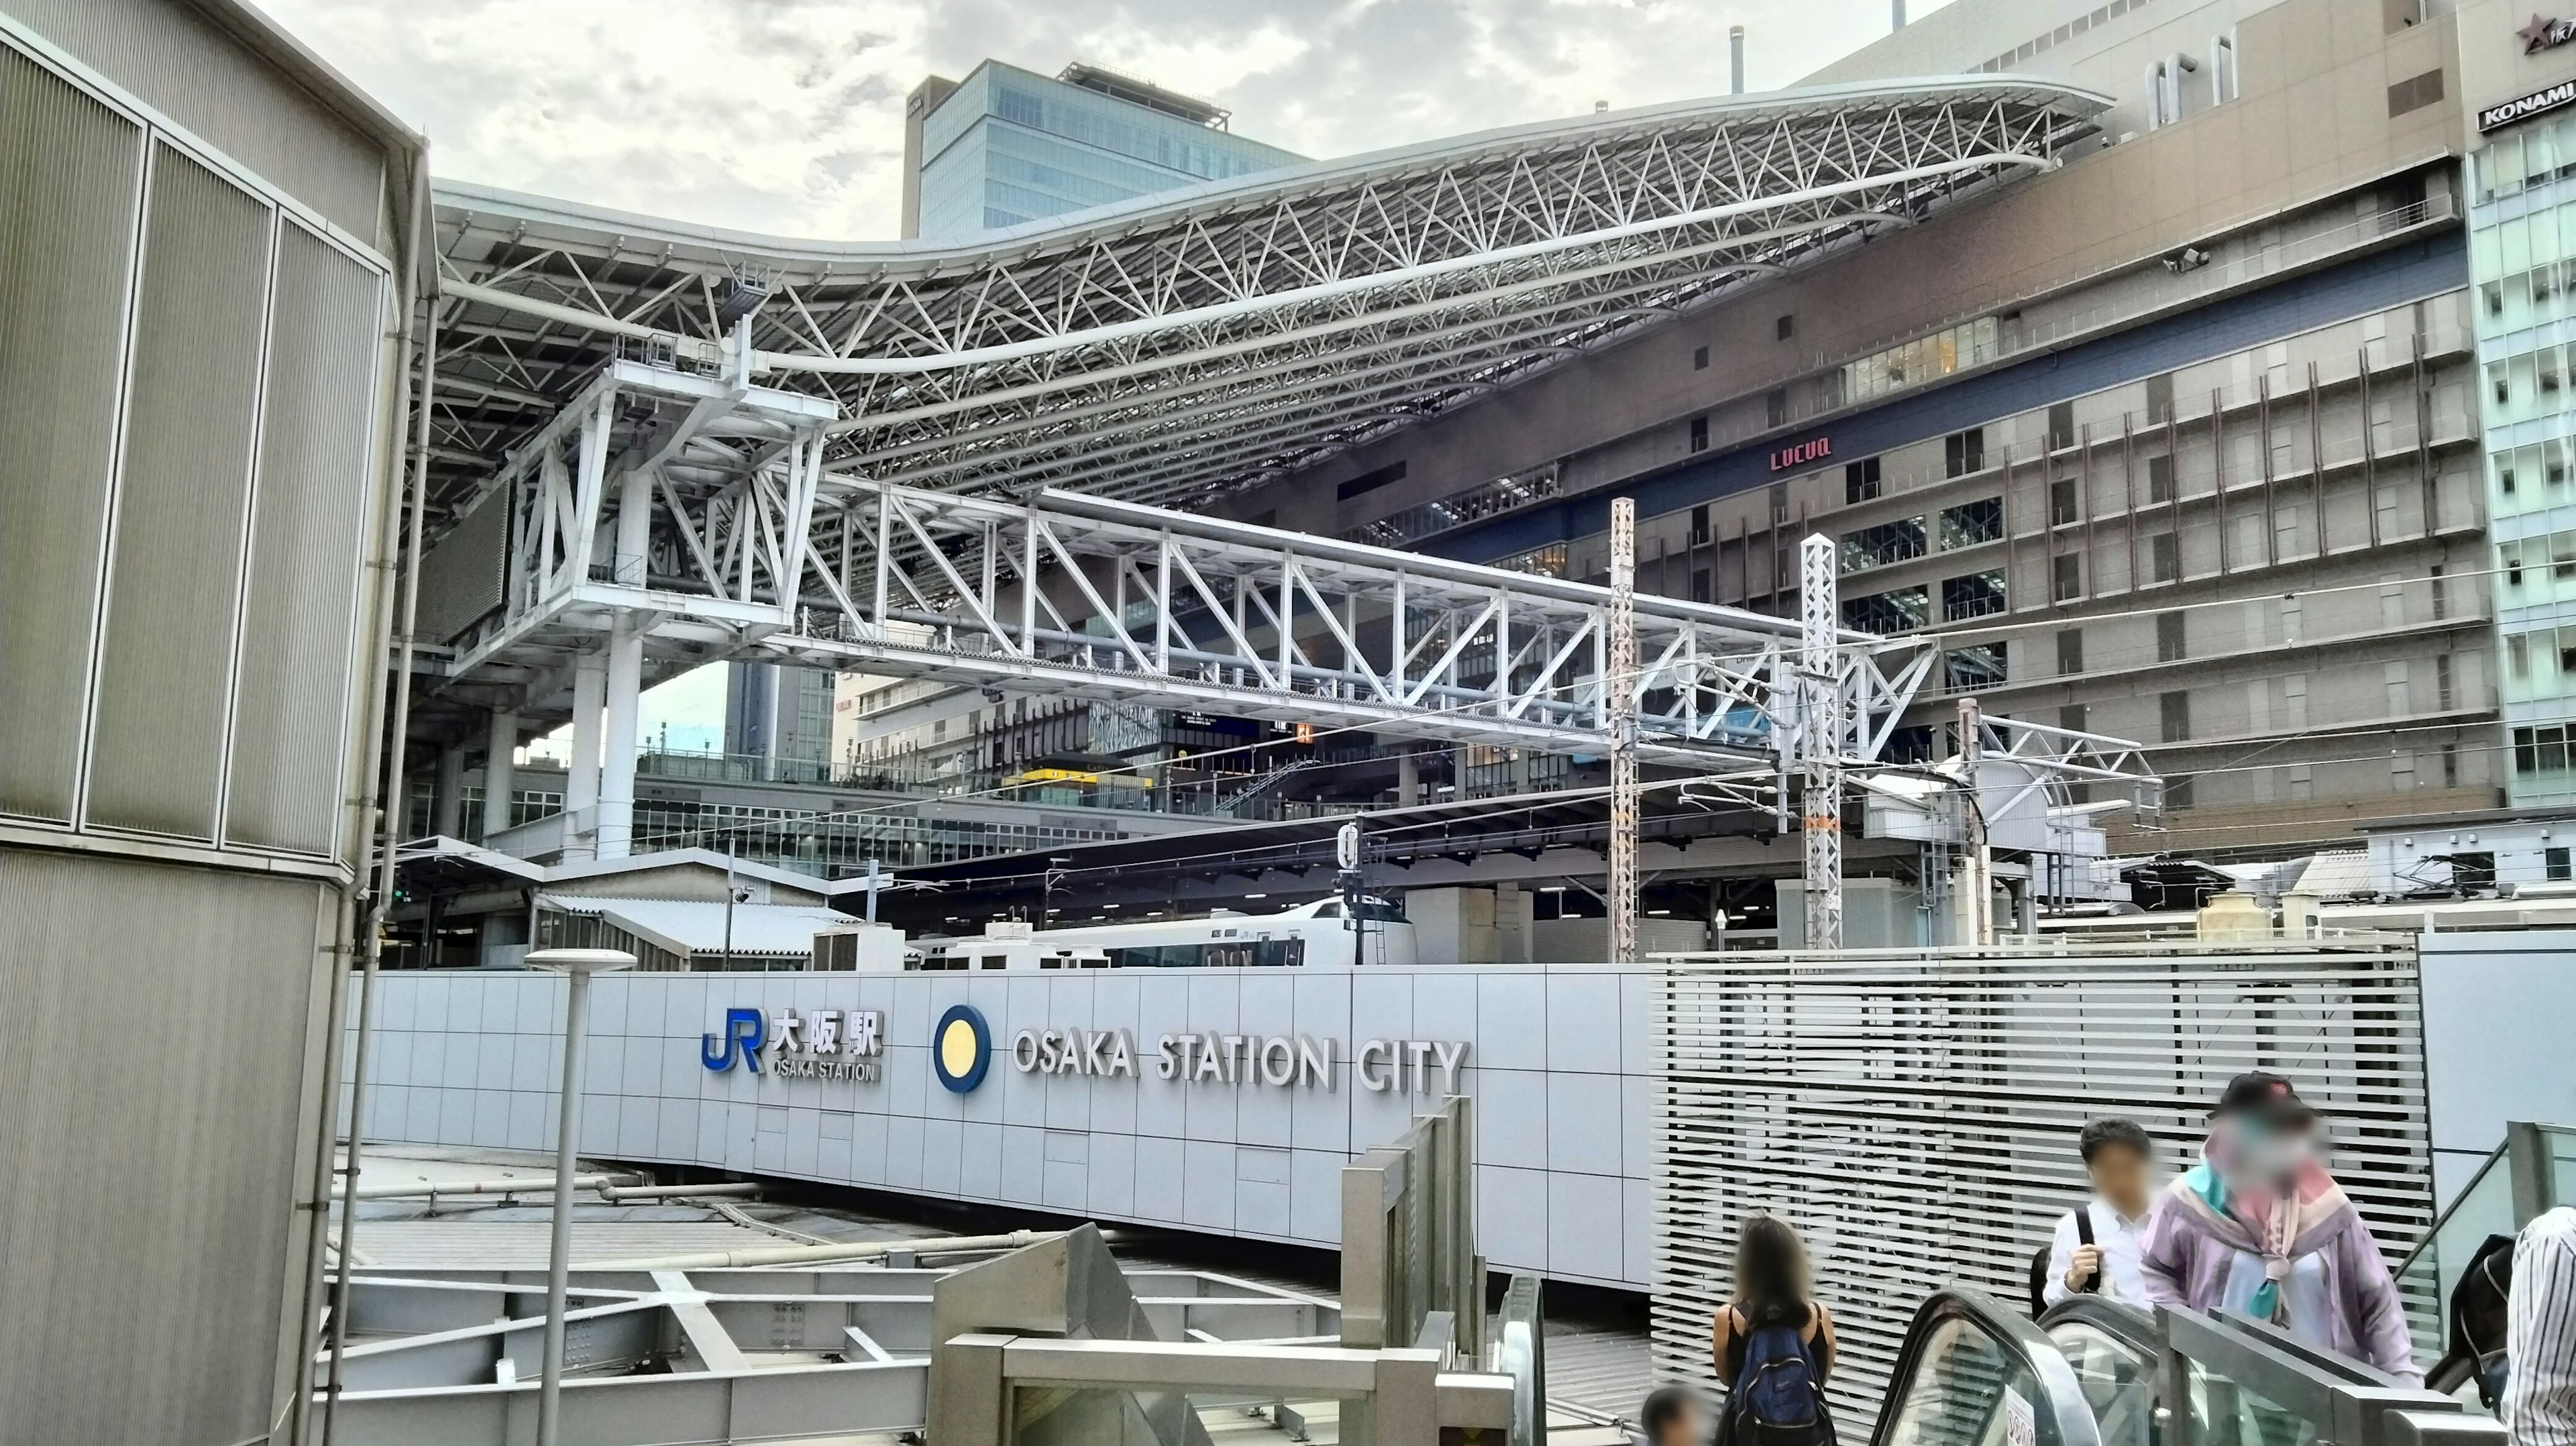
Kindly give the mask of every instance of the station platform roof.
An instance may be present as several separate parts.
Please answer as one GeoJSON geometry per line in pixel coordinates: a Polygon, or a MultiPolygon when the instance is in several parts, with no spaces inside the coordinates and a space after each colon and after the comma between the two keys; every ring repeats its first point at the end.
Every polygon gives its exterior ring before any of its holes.
{"type": "Polygon", "coordinates": [[[442,339],[434,391],[433,509],[450,516],[612,358],[752,379],[831,402],[827,464],[838,472],[946,491],[1015,493],[1043,485],[1184,509],[1282,475],[1602,348],[2012,178],[2052,165],[2064,146],[2089,134],[2108,97],[2024,76],[1981,76],[1848,85],[1669,104],[1548,121],[1203,184],[956,241],[832,242],[763,236],[448,182],[436,191],[442,339]]]}

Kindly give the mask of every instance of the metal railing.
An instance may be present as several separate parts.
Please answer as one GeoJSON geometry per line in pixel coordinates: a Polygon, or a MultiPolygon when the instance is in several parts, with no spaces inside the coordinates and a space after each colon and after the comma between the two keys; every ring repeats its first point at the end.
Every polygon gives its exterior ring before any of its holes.
{"type": "Polygon", "coordinates": [[[2447,1205],[2423,1239],[2395,1272],[2420,1362],[2438,1362],[2449,1350],[2449,1304],[2471,1267],[2495,1236],[2512,1237],[2532,1218],[2562,1203],[2576,1203],[2576,1127],[2511,1121],[2504,1142],[2482,1163],[2468,1185],[2447,1205]]]}
{"type": "Polygon", "coordinates": [[[1484,1260],[1475,1250],[1474,1140],[1470,1102],[1465,1096],[1450,1096],[1391,1144],[1372,1148],[1342,1171],[1342,1342],[1357,1347],[1417,1346],[1439,1340],[1472,1359],[1484,1351],[1484,1260]]]}
{"type": "Polygon", "coordinates": [[[1924,1279],[1948,1279],[2001,1294],[2023,1290],[2030,1258],[2085,1190],[2075,1136],[2094,1115],[2124,1115],[2145,1125],[2168,1159],[2185,1158],[2203,1138],[2208,1107],[2232,1075],[2258,1067],[2288,1074],[2332,1123],[2329,1163],[2392,1259],[2413,1247],[2433,1218],[2417,959],[2411,937],[2241,945],[2071,943],[2059,950],[1855,951],[1840,955],[1728,955],[1675,963],[1656,984],[1652,1225],[1659,1273],[1651,1320],[1656,1373],[1717,1389],[1707,1353],[1709,1319],[1728,1296],[1731,1246],[1747,1213],[1779,1212],[1804,1235],[1837,1326],[1841,1359],[1829,1388],[1850,1411],[1869,1409],[1884,1389],[1924,1279]]]}

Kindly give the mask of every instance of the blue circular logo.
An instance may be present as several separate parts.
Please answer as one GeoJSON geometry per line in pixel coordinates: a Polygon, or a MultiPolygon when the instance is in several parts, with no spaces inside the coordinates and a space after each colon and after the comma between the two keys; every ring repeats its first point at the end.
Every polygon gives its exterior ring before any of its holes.
{"type": "Polygon", "coordinates": [[[992,1050],[991,1036],[985,1018],[971,1005],[959,1004],[949,1009],[941,1018],[932,1036],[932,1059],[937,1078],[948,1091],[963,1094],[975,1090],[984,1079],[989,1068],[992,1050]]]}

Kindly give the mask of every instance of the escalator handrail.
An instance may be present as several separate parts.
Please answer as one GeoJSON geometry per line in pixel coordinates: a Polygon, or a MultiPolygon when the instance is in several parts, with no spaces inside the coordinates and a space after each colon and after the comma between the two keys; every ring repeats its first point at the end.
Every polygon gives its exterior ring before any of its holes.
{"type": "Polygon", "coordinates": [[[2091,1294],[2076,1294],[2049,1308],[2036,1323],[2043,1334],[2058,1323],[2073,1322],[2093,1326],[2139,1354],[2151,1367],[2161,1357],[2163,1342],[2152,1309],[2091,1294]]]}
{"type": "Polygon", "coordinates": [[[2055,1422],[2055,1446],[2101,1446],[2097,1424],[2073,1370],[2059,1349],[2026,1316],[1982,1290],[1952,1284],[1935,1291],[1919,1308],[1903,1340],[1871,1438],[1871,1446],[1888,1446],[1888,1435],[1905,1403],[1924,1352],[1936,1328],[1953,1320],[1968,1320],[1981,1329],[2040,1383],[2043,1402],[2033,1402],[2034,1410],[2045,1409],[2055,1422]]]}

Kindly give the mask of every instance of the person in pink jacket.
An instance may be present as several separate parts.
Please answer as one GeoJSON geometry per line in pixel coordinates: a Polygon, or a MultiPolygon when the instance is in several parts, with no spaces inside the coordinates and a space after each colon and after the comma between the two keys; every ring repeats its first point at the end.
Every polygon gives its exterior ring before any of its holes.
{"type": "Polygon", "coordinates": [[[2421,1385],[2405,1316],[2392,1276],[2367,1226],[2319,1160],[2318,1116],[2279,1075],[2257,1071],[2235,1077],[2217,1102],[2201,1163],[2175,1179],[2166,1191],[2141,1252],[2141,1275],[2149,1301],[2205,1311],[2231,1310],[2276,1324],[2309,1344],[2373,1365],[2413,1385],[2421,1385]]]}

